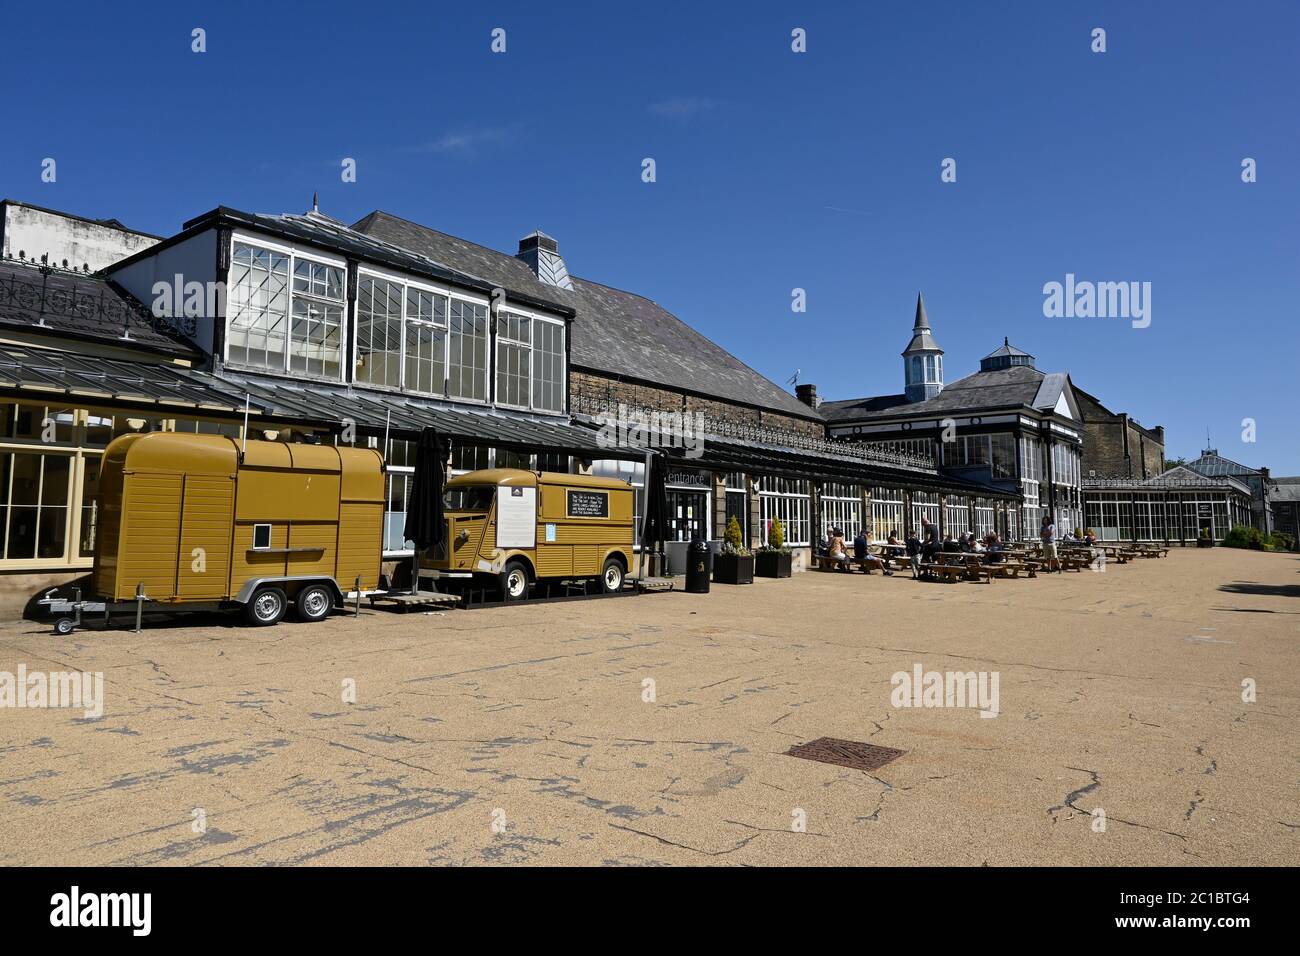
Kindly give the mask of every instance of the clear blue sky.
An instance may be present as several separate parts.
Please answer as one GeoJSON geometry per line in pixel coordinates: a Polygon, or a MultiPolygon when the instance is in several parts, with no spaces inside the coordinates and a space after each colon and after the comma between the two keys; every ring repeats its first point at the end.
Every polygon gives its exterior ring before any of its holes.
{"type": "Polygon", "coordinates": [[[573,274],[649,295],[779,384],[798,370],[829,399],[898,392],[917,289],[923,290],[950,381],[968,372],[1007,335],[1049,370],[1063,370],[1113,408],[1166,427],[1169,456],[1196,454],[1208,429],[1222,454],[1284,474],[1300,474],[1297,404],[1300,282],[1300,5],[1294,2],[832,3],[191,4],[7,4],[3,16],[4,137],[0,138],[0,194],[164,234],[219,203],[259,212],[304,212],[319,189],[322,210],[350,223],[376,207],[508,252],[534,227],[556,236],[573,274]],[[1085,280],[1152,282],[1152,325],[1135,330],[1127,320],[1044,318],[1042,285],[1070,272],[1085,280]],[[42,158],[58,159],[58,183],[40,183],[42,158]],[[792,28],[807,29],[808,53],[790,52],[792,28]],[[1258,160],[1258,183],[1241,183],[1242,158],[1258,160]],[[192,28],[206,29],[208,53],[190,53],[192,28]],[[342,158],[358,160],[358,182],[340,182],[342,158]],[[489,52],[492,28],[507,30],[507,53],[489,52]],[[957,159],[957,183],[939,182],[943,158],[957,159]],[[791,313],[792,288],[807,289],[808,312],[791,313]],[[1092,28],[1107,30],[1107,53],[1090,52],[1092,28]],[[658,182],[641,182],[642,158],[656,159],[658,182]],[[1240,441],[1245,417],[1257,420],[1257,443],[1240,441]]]}

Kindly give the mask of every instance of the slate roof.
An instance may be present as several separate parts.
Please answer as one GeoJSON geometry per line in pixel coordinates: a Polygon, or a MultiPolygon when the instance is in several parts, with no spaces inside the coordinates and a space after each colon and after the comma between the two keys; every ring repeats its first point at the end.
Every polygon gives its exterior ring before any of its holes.
{"type": "Polygon", "coordinates": [[[1269,498],[1274,501],[1293,502],[1300,502],[1300,477],[1282,477],[1274,479],[1275,483],[1269,498]]]}
{"type": "Polygon", "coordinates": [[[444,265],[487,278],[508,289],[517,288],[539,297],[547,296],[570,307],[575,312],[571,336],[571,362],[574,367],[699,394],[817,421],[820,414],[646,297],[573,276],[573,292],[541,282],[527,264],[518,258],[379,211],[373,212],[354,225],[355,230],[421,254],[444,265]]]}
{"type": "Polygon", "coordinates": [[[171,329],[165,321],[156,319],[142,303],[102,275],[51,269],[45,275],[36,263],[5,259],[0,261],[0,326],[45,336],[93,341],[176,356],[191,357],[198,355],[196,348],[178,331],[171,329]]]}
{"type": "Polygon", "coordinates": [[[978,372],[945,386],[935,398],[909,404],[903,395],[823,402],[819,409],[831,424],[855,421],[886,420],[900,416],[927,416],[939,414],[967,413],[984,409],[1026,406],[1046,411],[1052,408],[1069,381],[1067,373],[1045,373],[1029,366],[1016,366],[1009,368],[978,372]]]}

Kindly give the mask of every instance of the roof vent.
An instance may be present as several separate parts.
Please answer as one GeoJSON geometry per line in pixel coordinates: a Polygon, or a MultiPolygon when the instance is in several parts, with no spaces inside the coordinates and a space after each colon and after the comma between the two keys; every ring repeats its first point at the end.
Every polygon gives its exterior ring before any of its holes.
{"type": "Polygon", "coordinates": [[[529,265],[540,281],[559,288],[570,290],[574,288],[565,263],[558,251],[558,241],[537,229],[520,240],[517,257],[529,265]]]}

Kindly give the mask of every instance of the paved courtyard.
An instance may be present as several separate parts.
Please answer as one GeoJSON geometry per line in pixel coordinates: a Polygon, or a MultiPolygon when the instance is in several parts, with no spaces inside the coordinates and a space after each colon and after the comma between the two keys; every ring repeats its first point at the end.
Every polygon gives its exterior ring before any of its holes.
{"type": "Polygon", "coordinates": [[[1300,862],[1300,565],[1294,555],[1187,550],[1106,570],[982,584],[917,583],[907,578],[813,573],[695,596],[682,593],[424,615],[379,612],[258,630],[221,622],[149,627],[145,632],[83,630],[65,639],[32,622],[0,625],[0,672],[103,671],[106,701],[100,718],[67,709],[0,709],[0,863],[11,864],[1110,864],[1295,864],[1300,862]],[[973,708],[893,707],[891,674],[924,670],[996,673],[999,716],[989,719],[973,708]],[[906,750],[906,754],[868,773],[786,756],[788,748],[826,735],[906,750]],[[1247,679],[1257,686],[1256,702],[1242,701],[1247,679]]]}

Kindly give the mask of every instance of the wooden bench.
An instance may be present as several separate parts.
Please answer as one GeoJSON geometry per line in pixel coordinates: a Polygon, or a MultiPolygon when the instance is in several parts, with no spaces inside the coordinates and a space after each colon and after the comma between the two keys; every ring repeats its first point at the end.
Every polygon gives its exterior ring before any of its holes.
{"type": "Polygon", "coordinates": [[[851,562],[847,564],[838,559],[825,555],[818,555],[814,554],[811,559],[812,565],[814,570],[823,571],[831,571],[844,570],[851,571],[852,567],[851,562]]]}
{"type": "Polygon", "coordinates": [[[1028,577],[1034,577],[1036,573],[1035,566],[1038,562],[1026,561],[1022,562],[1011,560],[992,563],[986,566],[990,576],[994,576],[1006,578],[1018,578],[1021,571],[1026,571],[1028,577]]]}

